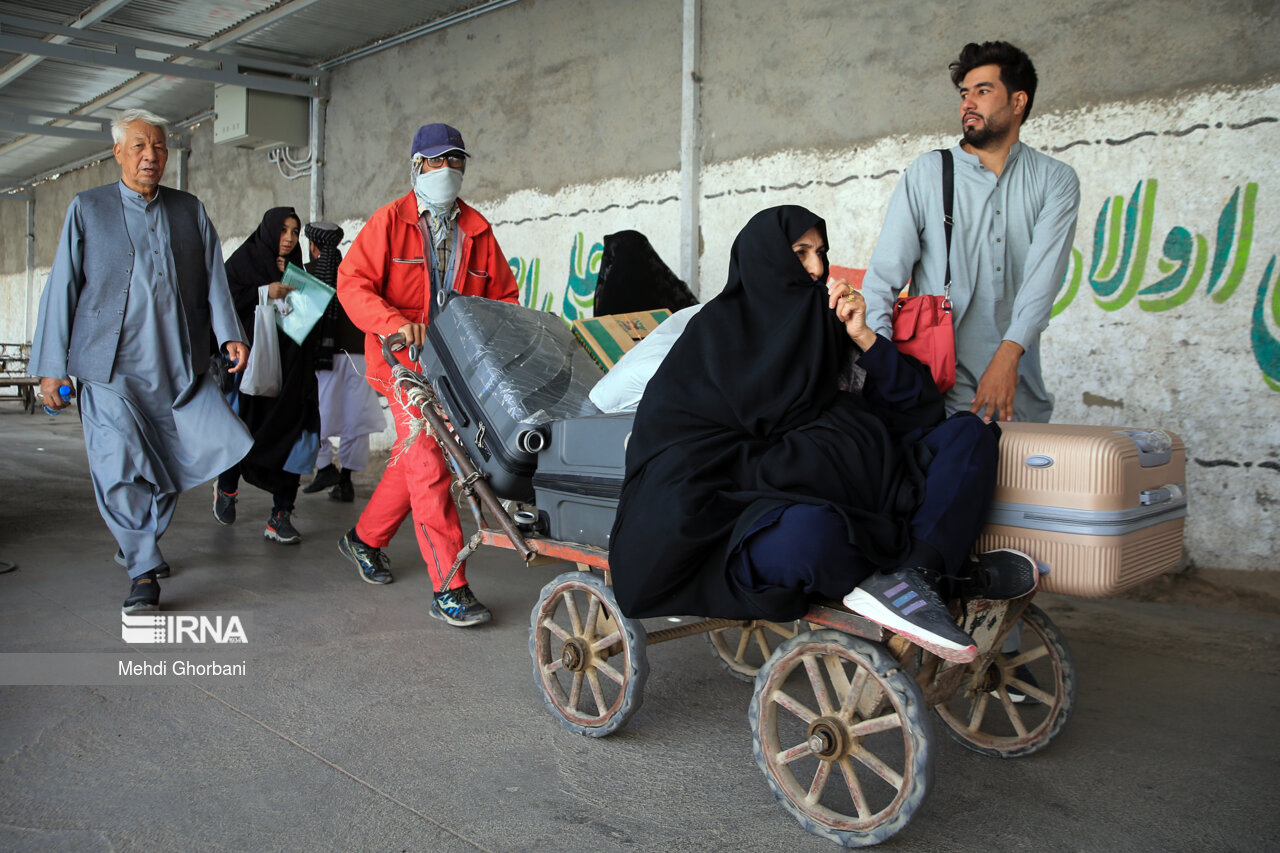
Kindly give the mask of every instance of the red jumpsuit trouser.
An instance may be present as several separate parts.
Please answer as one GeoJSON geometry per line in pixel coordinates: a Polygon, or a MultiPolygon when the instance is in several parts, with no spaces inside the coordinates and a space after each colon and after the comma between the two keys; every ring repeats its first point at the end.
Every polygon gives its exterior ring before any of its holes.
{"type": "MultiPolygon", "coordinates": [[[[464,542],[456,506],[450,492],[451,472],[436,441],[425,432],[420,432],[411,444],[405,445],[410,430],[409,411],[394,400],[390,400],[397,436],[386,470],[356,525],[356,533],[360,540],[373,547],[384,548],[389,544],[406,516],[412,514],[415,533],[435,591],[444,591],[442,584],[464,542]]],[[[449,582],[448,589],[455,589],[467,583],[464,563],[449,582]]]]}

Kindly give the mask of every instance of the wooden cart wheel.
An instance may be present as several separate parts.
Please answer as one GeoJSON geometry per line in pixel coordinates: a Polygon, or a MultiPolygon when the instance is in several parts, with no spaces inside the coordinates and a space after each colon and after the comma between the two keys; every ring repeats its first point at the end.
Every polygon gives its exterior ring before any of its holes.
{"type": "Polygon", "coordinates": [[[535,678],[549,710],[567,730],[592,737],[604,737],[621,727],[641,705],[648,672],[645,629],[638,621],[622,616],[611,588],[596,574],[575,570],[559,576],[544,587],[532,614],[529,647],[534,666],[535,678]]]}
{"type": "Polygon", "coordinates": [[[33,386],[20,386],[20,395],[23,407],[26,412],[30,414],[34,414],[36,410],[36,388],[33,386]]]}
{"type": "Polygon", "coordinates": [[[714,654],[718,657],[722,665],[731,675],[744,681],[753,681],[760,668],[773,652],[773,644],[795,636],[801,623],[793,622],[782,624],[757,620],[744,627],[731,627],[708,632],[706,636],[714,654]]]}
{"type": "Polygon", "coordinates": [[[974,751],[994,757],[1011,758],[1033,753],[1047,746],[1061,731],[1073,711],[1077,686],[1075,670],[1065,638],[1045,613],[1034,605],[1028,605],[1019,622],[1021,629],[1020,647],[1015,654],[999,653],[985,666],[980,658],[967,666],[968,672],[961,686],[949,700],[937,704],[934,709],[953,738],[974,751]]]}
{"type": "Polygon", "coordinates": [[[808,831],[847,847],[878,844],[904,828],[929,791],[933,772],[933,730],[920,689],[881,646],[835,630],[805,632],[781,643],[759,672],[749,714],[753,735],[755,758],[776,798],[808,831]]]}

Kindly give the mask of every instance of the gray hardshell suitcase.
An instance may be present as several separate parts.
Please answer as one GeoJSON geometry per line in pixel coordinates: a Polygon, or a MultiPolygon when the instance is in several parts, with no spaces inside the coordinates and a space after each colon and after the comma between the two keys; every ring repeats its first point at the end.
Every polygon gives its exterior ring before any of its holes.
{"type": "Polygon", "coordinates": [[[553,539],[607,548],[625,473],[625,452],[634,419],[634,412],[597,415],[553,422],[550,426],[547,446],[540,452],[533,482],[542,529],[553,539]]]}
{"type": "Polygon", "coordinates": [[[587,395],[603,374],[560,317],[516,304],[451,293],[427,327],[427,344],[419,358],[425,378],[430,382],[473,463],[485,476],[499,498],[527,501],[533,498],[532,478],[538,449],[545,443],[546,424],[556,419],[576,417],[599,412],[587,395]]]}

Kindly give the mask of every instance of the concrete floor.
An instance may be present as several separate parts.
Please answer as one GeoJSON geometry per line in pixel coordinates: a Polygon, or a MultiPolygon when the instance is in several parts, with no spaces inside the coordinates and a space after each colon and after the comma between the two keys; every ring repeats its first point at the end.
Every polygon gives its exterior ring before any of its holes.
{"type": "MultiPolygon", "coordinates": [[[[175,575],[162,583],[165,609],[241,614],[251,643],[225,657],[249,661],[244,678],[190,677],[173,685],[0,686],[0,850],[581,851],[826,851],[835,845],[807,833],[775,802],[752,757],[746,713],[752,686],[727,676],[701,636],[652,647],[644,706],[611,738],[591,739],[568,733],[544,709],[527,651],[529,614],[542,585],[567,567],[526,568],[512,552],[485,550],[470,563],[471,584],[496,615],[491,625],[462,631],[426,617],[431,588],[408,529],[389,547],[397,582],[384,588],[363,584],[334,546],[370,492],[365,481],[353,506],[302,495],[296,521],[306,540],[289,549],[261,539],[270,497],[245,487],[234,528],[214,523],[205,487],[184,495],[164,546],[175,575]]],[[[1280,849],[1277,760],[1280,751],[1280,616],[1273,610],[1127,600],[1090,601],[1044,595],[1037,599],[1069,639],[1080,679],[1075,715],[1056,742],[1039,754],[1008,762],[980,756],[939,735],[934,788],[910,824],[882,850],[1240,851],[1280,849]]],[[[0,559],[19,566],[0,578],[0,653],[131,653],[121,642],[119,608],[128,586],[93,502],[77,416],[29,416],[12,405],[0,407],[0,559]]]]}

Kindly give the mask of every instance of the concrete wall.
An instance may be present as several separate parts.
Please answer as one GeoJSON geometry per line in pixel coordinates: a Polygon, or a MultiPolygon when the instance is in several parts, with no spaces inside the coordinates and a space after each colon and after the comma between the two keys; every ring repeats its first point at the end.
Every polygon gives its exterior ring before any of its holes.
{"type": "MultiPolygon", "coordinates": [[[[1275,506],[1280,497],[1280,299],[1273,259],[1280,249],[1280,186],[1272,152],[1280,149],[1280,15],[1275,2],[1062,0],[1054,3],[744,0],[704,3],[701,66],[703,162],[699,269],[704,299],[720,290],[732,237],[754,211],[777,203],[809,204],[830,221],[833,262],[862,268],[870,255],[888,197],[902,169],[920,152],[955,141],[959,114],[945,68],[964,41],[1006,38],[1029,50],[1042,78],[1025,141],[1070,163],[1081,176],[1083,198],[1074,257],[1043,346],[1047,379],[1058,400],[1056,421],[1165,426],[1187,439],[1192,507],[1186,543],[1193,562],[1208,566],[1270,569],[1280,544],[1275,506]]],[[[589,313],[604,236],[627,227],[644,232],[673,270],[679,262],[682,0],[528,0],[333,71],[327,130],[326,217],[343,223],[351,239],[370,212],[407,190],[407,144],[419,123],[442,120],[458,125],[475,153],[462,194],[487,214],[521,284],[524,302],[571,318],[589,313]]],[[[228,246],[237,244],[272,204],[307,205],[306,181],[284,182],[262,155],[212,145],[205,127],[193,134],[190,187],[205,200],[228,246]]],[[[0,201],[0,291],[8,330],[15,276],[25,282],[19,234],[26,226],[21,203],[0,201]]],[[[69,191],[46,184],[37,191],[39,257],[44,265],[69,191]]]]}
{"type": "Polygon", "coordinates": [[[382,203],[408,191],[408,159],[413,132],[422,124],[440,120],[458,126],[475,157],[468,167],[464,197],[486,200],[528,188],[548,192],[620,175],[640,177],[679,166],[681,19],[681,0],[574,2],[563,0],[527,0],[334,71],[328,118],[327,214],[340,219],[363,218],[382,203]]]}

